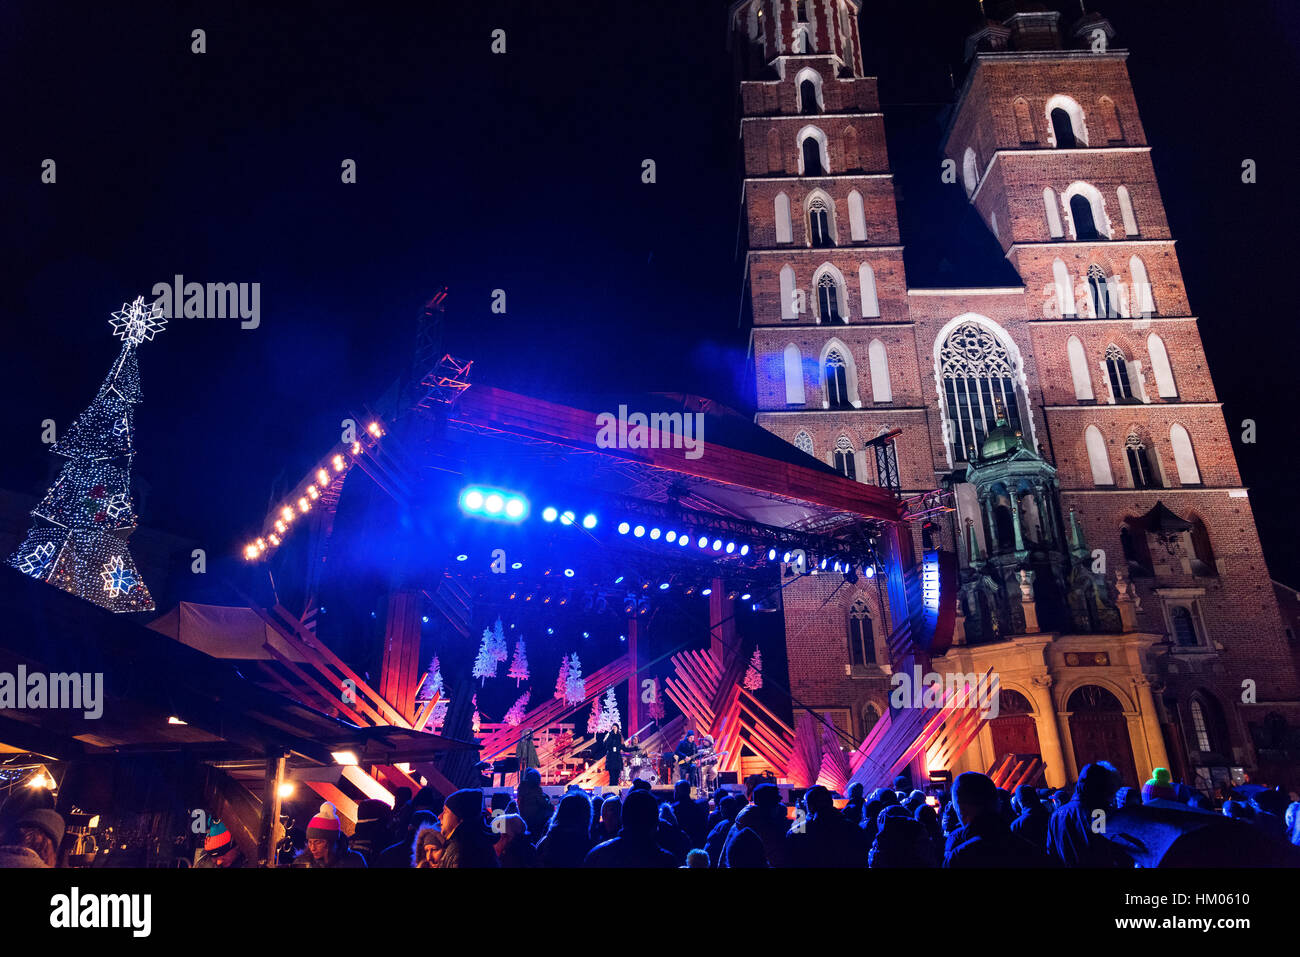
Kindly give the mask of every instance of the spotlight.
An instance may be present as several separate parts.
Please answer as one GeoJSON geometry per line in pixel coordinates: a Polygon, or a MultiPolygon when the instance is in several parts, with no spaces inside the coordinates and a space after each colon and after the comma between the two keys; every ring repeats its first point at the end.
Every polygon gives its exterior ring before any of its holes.
{"type": "Polygon", "coordinates": [[[708,540],[706,536],[701,536],[697,542],[698,547],[702,549],[706,548],[708,544],[708,540]]]}
{"type": "Polygon", "coordinates": [[[512,498],[506,501],[505,510],[505,514],[512,519],[521,519],[526,508],[523,500],[519,498],[512,498]]]}
{"type": "Polygon", "coordinates": [[[546,632],[548,636],[552,636],[554,634],[554,630],[553,627],[547,627],[546,632]]]}
{"type": "Polygon", "coordinates": [[[667,590],[670,586],[670,582],[662,582],[659,586],[659,590],[667,590]]]}
{"type": "Polygon", "coordinates": [[[621,575],[615,579],[614,585],[621,584],[624,580],[625,576],[621,575]]]}
{"type": "Polygon", "coordinates": [[[784,554],[782,559],[783,563],[789,563],[791,559],[791,552],[787,550],[784,554]]]}
{"type": "Polygon", "coordinates": [[[657,527],[650,530],[649,536],[651,540],[658,540],[661,534],[661,530],[657,527]]]}
{"type": "Polygon", "coordinates": [[[876,571],[874,565],[868,564],[864,566],[864,570],[865,576],[869,579],[874,578],[876,571]]]}
{"type": "Polygon", "coordinates": [[[820,564],[820,569],[825,570],[827,567],[829,559],[823,558],[820,564]]]}
{"type": "Polygon", "coordinates": [[[456,559],[458,562],[462,562],[466,561],[468,557],[467,554],[462,553],[458,555],[457,554],[456,559]]]}
{"type": "Polygon", "coordinates": [[[773,548],[769,548],[767,555],[767,561],[774,561],[776,558],[776,550],[773,546],[773,548]]]}
{"type": "Polygon", "coordinates": [[[683,533],[678,538],[678,543],[680,547],[686,547],[689,543],[689,538],[687,534],[683,533]]]}
{"type": "Polygon", "coordinates": [[[640,538],[644,536],[646,532],[645,526],[641,525],[637,525],[633,530],[633,535],[638,538],[640,538]]]}
{"type": "Polygon", "coordinates": [[[743,600],[747,601],[751,599],[752,595],[749,593],[744,593],[739,597],[743,600]]]}
{"type": "Polygon", "coordinates": [[[585,529],[591,529],[595,527],[597,523],[597,517],[593,514],[587,514],[583,519],[582,524],[585,529]]]}
{"type": "Polygon", "coordinates": [[[673,543],[676,539],[676,533],[674,530],[670,530],[664,534],[665,540],[670,543],[673,543]]]}
{"type": "Polygon", "coordinates": [[[576,517],[574,512],[566,510],[560,517],[561,524],[566,526],[574,524],[576,517]]]}
{"type": "Polygon", "coordinates": [[[575,573],[573,569],[567,567],[564,571],[564,576],[567,578],[573,578],[575,573]]]}
{"type": "Polygon", "coordinates": [[[528,500],[520,495],[493,488],[474,486],[467,486],[459,495],[459,505],[463,513],[472,517],[511,522],[518,522],[527,517],[529,510],[528,500]]]}
{"type": "Polygon", "coordinates": [[[588,639],[590,636],[589,632],[585,631],[581,633],[584,639],[588,639]]]}
{"type": "Polygon", "coordinates": [[[722,547],[722,543],[720,539],[715,539],[712,545],[712,550],[716,552],[716,551],[720,551],[722,547]]]}
{"type": "Polygon", "coordinates": [[[426,615],[422,617],[422,621],[424,624],[428,624],[430,618],[426,615]]]}
{"type": "Polygon", "coordinates": [[[514,570],[520,570],[523,566],[523,562],[516,562],[511,564],[511,568],[514,570]]]}
{"type": "Polygon", "coordinates": [[[712,594],[712,588],[706,588],[701,591],[701,595],[706,597],[712,594]]]}
{"type": "Polygon", "coordinates": [[[730,554],[734,552],[736,547],[734,542],[728,542],[725,547],[726,554],[730,554]]]}
{"type": "Polygon", "coordinates": [[[619,641],[621,642],[625,642],[626,640],[626,635],[620,633],[619,637],[619,641]]]}
{"type": "Polygon", "coordinates": [[[617,528],[619,534],[627,535],[631,527],[628,522],[624,521],[619,524],[617,528]]]}
{"type": "Polygon", "coordinates": [[[486,496],[483,500],[482,506],[484,511],[490,515],[496,515],[503,511],[505,504],[505,499],[499,494],[493,493],[486,496]]]}
{"type": "Polygon", "coordinates": [[[750,548],[748,544],[741,545],[740,552],[740,556],[746,556],[750,553],[750,548]]]}

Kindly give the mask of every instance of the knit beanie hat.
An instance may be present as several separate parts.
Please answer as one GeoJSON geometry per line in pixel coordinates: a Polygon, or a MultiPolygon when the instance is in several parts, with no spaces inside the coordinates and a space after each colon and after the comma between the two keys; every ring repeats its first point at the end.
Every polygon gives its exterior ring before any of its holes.
{"type": "Polygon", "coordinates": [[[224,823],[219,820],[213,820],[210,825],[205,838],[204,850],[218,856],[226,853],[234,848],[233,836],[224,823]]]}
{"type": "Polygon", "coordinates": [[[65,833],[65,823],[63,817],[52,809],[40,807],[34,807],[16,816],[13,822],[14,826],[31,827],[38,829],[48,836],[56,850],[62,841],[65,833]]]}
{"type": "Polygon", "coordinates": [[[483,807],[483,793],[481,789],[471,789],[456,790],[445,799],[445,805],[461,822],[471,822],[481,816],[483,807]]]}
{"type": "Polygon", "coordinates": [[[310,819],[306,831],[307,839],[336,840],[340,833],[340,826],[337,810],[334,805],[328,802],[323,802],[317,815],[310,819]]]}
{"type": "Polygon", "coordinates": [[[374,799],[364,799],[358,803],[357,822],[358,827],[368,824],[386,824],[390,818],[391,810],[385,801],[374,799]]]}
{"type": "Polygon", "coordinates": [[[1176,800],[1177,792],[1173,786],[1170,772],[1164,768],[1155,768],[1151,779],[1144,783],[1142,790],[1142,798],[1144,802],[1156,799],[1176,800]]]}

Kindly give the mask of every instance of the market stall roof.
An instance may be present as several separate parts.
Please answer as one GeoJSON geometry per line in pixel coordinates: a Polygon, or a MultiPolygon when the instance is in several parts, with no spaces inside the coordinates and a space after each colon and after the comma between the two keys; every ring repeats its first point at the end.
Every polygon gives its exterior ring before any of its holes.
{"type": "Polygon", "coordinates": [[[435,751],[472,748],[471,744],[396,727],[360,728],[335,719],[253,684],[230,662],[215,659],[122,615],[116,615],[7,568],[0,571],[0,612],[7,626],[0,640],[0,671],[16,675],[22,665],[28,674],[102,674],[101,716],[86,717],[86,709],[13,707],[0,711],[0,748],[64,759],[108,751],[141,753],[186,750],[203,759],[247,759],[282,750],[309,762],[331,765],[333,751],[348,750],[389,761],[426,761],[435,751]]]}

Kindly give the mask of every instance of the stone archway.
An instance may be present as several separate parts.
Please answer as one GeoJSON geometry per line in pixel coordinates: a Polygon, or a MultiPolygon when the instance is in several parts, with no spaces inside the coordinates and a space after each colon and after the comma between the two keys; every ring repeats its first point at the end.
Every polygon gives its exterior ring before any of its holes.
{"type": "Polygon", "coordinates": [[[1135,787],[1140,785],[1135,764],[1128,722],[1121,702],[1109,691],[1097,685],[1082,685],[1070,695],[1067,706],[1071,739],[1077,769],[1081,771],[1087,764],[1105,760],[1113,764],[1119,771],[1125,785],[1135,787]]]}
{"type": "Polygon", "coordinates": [[[1042,756],[1036,724],[1029,701],[1019,692],[1005,688],[1000,691],[998,717],[989,720],[994,763],[998,762],[1007,754],[1032,754],[1042,756]]]}

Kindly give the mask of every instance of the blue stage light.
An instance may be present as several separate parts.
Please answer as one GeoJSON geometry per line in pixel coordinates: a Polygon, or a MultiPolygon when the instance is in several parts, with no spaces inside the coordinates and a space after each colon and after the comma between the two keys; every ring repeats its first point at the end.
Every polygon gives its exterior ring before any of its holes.
{"type": "Polygon", "coordinates": [[[677,534],[674,530],[670,530],[664,534],[665,540],[670,543],[672,543],[676,540],[677,534]]]}
{"type": "Polygon", "coordinates": [[[590,636],[589,632],[585,631],[582,633],[582,637],[585,639],[589,638],[590,636]]]}
{"type": "Polygon", "coordinates": [[[661,533],[660,529],[656,527],[651,529],[649,534],[650,540],[656,540],[660,537],[661,533]]]}
{"type": "Polygon", "coordinates": [[[626,535],[630,531],[631,527],[629,523],[625,521],[619,524],[617,529],[620,534],[626,535]]]}
{"type": "Polygon", "coordinates": [[[750,600],[753,596],[749,593],[745,593],[740,596],[742,600],[750,600]]]}
{"type": "Polygon", "coordinates": [[[624,581],[625,576],[619,575],[615,580],[614,584],[619,584],[624,581]]]}
{"type": "Polygon", "coordinates": [[[570,568],[566,568],[564,571],[564,576],[567,578],[573,578],[575,573],[574,570],[570,568]]]}
{"type": "Polygon", "coordinates": [[[543,510],[542,514],[543,520],[549,523],[553,522],[558,518],[558,510],[550,505],[543,510]]]}
{"type": "Polygon", "coordinates": [[[529,503],[527,497],[501,489],[482,486],[467,486],[460,492],[459,503],[462,512],[472,517],[502,521],[519,522],[525,519],[529,512],[529,503]]]}
{"type": "Polygon", "coordinates": [[[791,551],[786,551],[783,556],[782,561],[785,563],[789,563],[791,559],[791,551]]]}
{"type": "Polygon", "coordinates": [[[767,561],[774,561],[776,558],[776,549],[773,547],[768,550],[767,557],[767,561]]]}
{"type": "Polygon", "coordinates": [[[595,527],[598,521],[596,515],[588,513],[583,519],[582,524],[585,529],[591,529],[595,527]]]}
{"type": "Polygon", "coordinates": [[[626,635],[620,633],[619,637],[619,641],[621,642],[625,642],[626,640],[626,635]]]}
{"type": "Polygon", "coordinates": [[[864,566],[864,573],[867,578],[873,578],[875,575],[875,568],[872,564],[868,564],[864,566]]]}
{"type": "Polygon", "coordinates": [[[712,545],[712,551],[720,551],[722,548],[722,543],[720,539],[715,539],[712,545]]]}
{"type": "Polygon", "coordinates": [[[728,542],[726,545],[725,550],[728,555],[734,552],[736,547],[734,542],[728,542]]]}
{"type": "Polygon", "coordinates": [[[747,544],[743,544],[740,550],[740,556],[746,556],[750,553],[750,548],[747,544]]]}
{"type": "Polygon", "coordinates": [[[678,537],[678,543],[680,547],[686,547],[689,543],[689,537],[685,532],[678,537]]]}
{"type": "Polygon", "coordinates": [[[712,588],[706,588],[701,591],[701,595],[708,597],[712,592],[712,588]]]}
{"type": "Polygon", "coordinates": [[[511,568],[514,570],[520,570],[523,566],[523,562],[516,562],[511,564],[511,568]]]}
{"type": "Polygon", "coordinates": [[[422,617],[422,622],[426,625],[429,621],[429,617],[426,615],[422,617]]]}
{"type": "Polygon", "coordinates": [[[659,586],[660,590],[667,590],[670,586],[670,582],[662,582],[659,586]]]}
{"type": "Polygon", "coordinates": [[[456,556],[456,560],[459,562],[465,562],[468,558],[467,554],[463,553],[456,556]]]}
{"type": "Polygon", "coordinates": [[[646,531],[645,527],[642,525],[637,525],[633,530],[634,536],[638,538],[645,536],[646,531]]]}
{"type": "Polygon", "coordinates": [[[560,523],[567,526],[573,524],[576,519],[574,512],[566,510],[560,517],[560,523]]]}
{"type": "Polygon", "coordinates": [[[554,631],[553,627],[547,627],[546,632],[548,636],[553,635],[554,631]]]}

